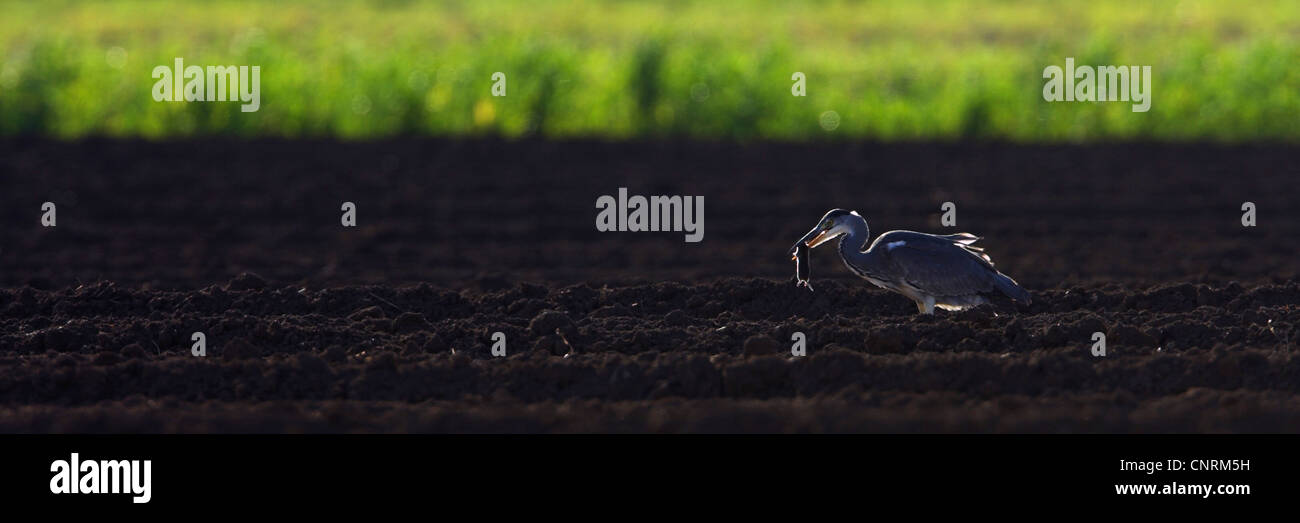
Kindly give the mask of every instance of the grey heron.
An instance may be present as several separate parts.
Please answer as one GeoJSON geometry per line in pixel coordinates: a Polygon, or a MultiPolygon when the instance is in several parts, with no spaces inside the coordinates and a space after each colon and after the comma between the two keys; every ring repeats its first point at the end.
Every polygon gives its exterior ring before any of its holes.
{"type": "Polygon", "coordinates": [[[806,284],[808,251],[839,237],[839,252],[846,266],[855,274],[880,287],[902,294],[915,302],[920,314],[932,314],[935,307],[947,310],[960,310],[988,302],[988,295],[999,292],[1027,306],[1031,300],[1030,295],[1011,278],[995,269],[991,259],[981,248],[971,245],[981,238],[968,233],[940,235],[898,230],[882,233],[863,251],[870,237],[867,222],[857,212],[834,208],[825,214],[818,224],[791,248],[790,253],[798,263],[800,284],[806,284]]]}

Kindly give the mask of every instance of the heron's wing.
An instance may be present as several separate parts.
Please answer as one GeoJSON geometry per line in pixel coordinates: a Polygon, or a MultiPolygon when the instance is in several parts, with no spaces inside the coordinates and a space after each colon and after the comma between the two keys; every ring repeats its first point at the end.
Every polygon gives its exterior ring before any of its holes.
{"type": "Polygon", "coordinates": [[[903,281],[927,294],[938,296],[962,296],[996,291],[996,272],[990,259],[979,249],[968,245],[978,238],[968,235],[939,236],[906,231],[895,231],[883,235],[875,241],[870,249],[886,260],[893,270],[903,281]]]}

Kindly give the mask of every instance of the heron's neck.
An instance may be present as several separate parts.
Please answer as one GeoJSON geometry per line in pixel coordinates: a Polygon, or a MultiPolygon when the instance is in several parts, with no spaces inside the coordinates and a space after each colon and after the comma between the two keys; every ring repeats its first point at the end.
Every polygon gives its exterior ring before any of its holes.
{"type": "Polygon", "coordinates": [[[865,221],[863,221],[840,239],[839,246],[839,250],[845,262],[847,263],[861,266],[867,254],[863,252],[869,239],[869,229],[865,221]]]}

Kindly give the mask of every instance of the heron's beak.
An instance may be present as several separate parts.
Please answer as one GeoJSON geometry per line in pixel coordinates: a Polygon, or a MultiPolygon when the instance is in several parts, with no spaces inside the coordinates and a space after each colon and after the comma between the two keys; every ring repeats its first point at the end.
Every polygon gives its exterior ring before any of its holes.
{"type": "Polygon", "coordinates": [[[828,233],[831,231],[829,229],[820,232],[814,237],[805,243],[811,248],[817,247],[823,243],[824,243],[834,237],[828,233]]]}
{"type": "Polygon", "coordinates": [[[792,260],[797,259],[797,250],[800,245],[806,245],[810,247],[816,246],[811,242],[816,240],[823,235],[819,225],[810,231],[796,242],[789,250],[792,260]]]}

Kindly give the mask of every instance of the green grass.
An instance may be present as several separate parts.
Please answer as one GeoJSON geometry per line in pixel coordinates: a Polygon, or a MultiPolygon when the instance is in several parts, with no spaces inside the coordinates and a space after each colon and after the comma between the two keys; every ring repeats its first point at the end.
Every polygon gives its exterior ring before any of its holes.
{"type": "Polygon", "coordinates": [[[429,3],[406,1],[266,3],[219,0],[212,2],[0,2],[0,135],[164,137],[209,135],[368,138],[399,135],[666,137],[744,139],[1002,139],[1018,141],[1161,140],[1300,141],[1300,2],[1289,0],[1245,2],[1094,0],[1082,2],[967,2],[941,1],[811,2],[793,9],[790,2],[719,2],[582,0],[562,2],[487,0],[429,3]],[[1132,113],[1128,103],[1047,103],[1041,98],[1044,66],[1063,65],[1066,56],[1088,65],[1151,65],[1154,72],[1153,102],[1148,113],[1132,113]],[[192,65],[261,65],[261,111],[241,114],[236,103],[169,103],[152,101],[150,70],[179,56],[192,65]],[[495,70],[508,74],[508,97],[492,98],[489,79],[495,70]],[[807,97],[791,97],[791,74],[807,74],[807,97]],[[839,127],[825,131],[818,120],[828,110],[839,114],[839,127]]]}

